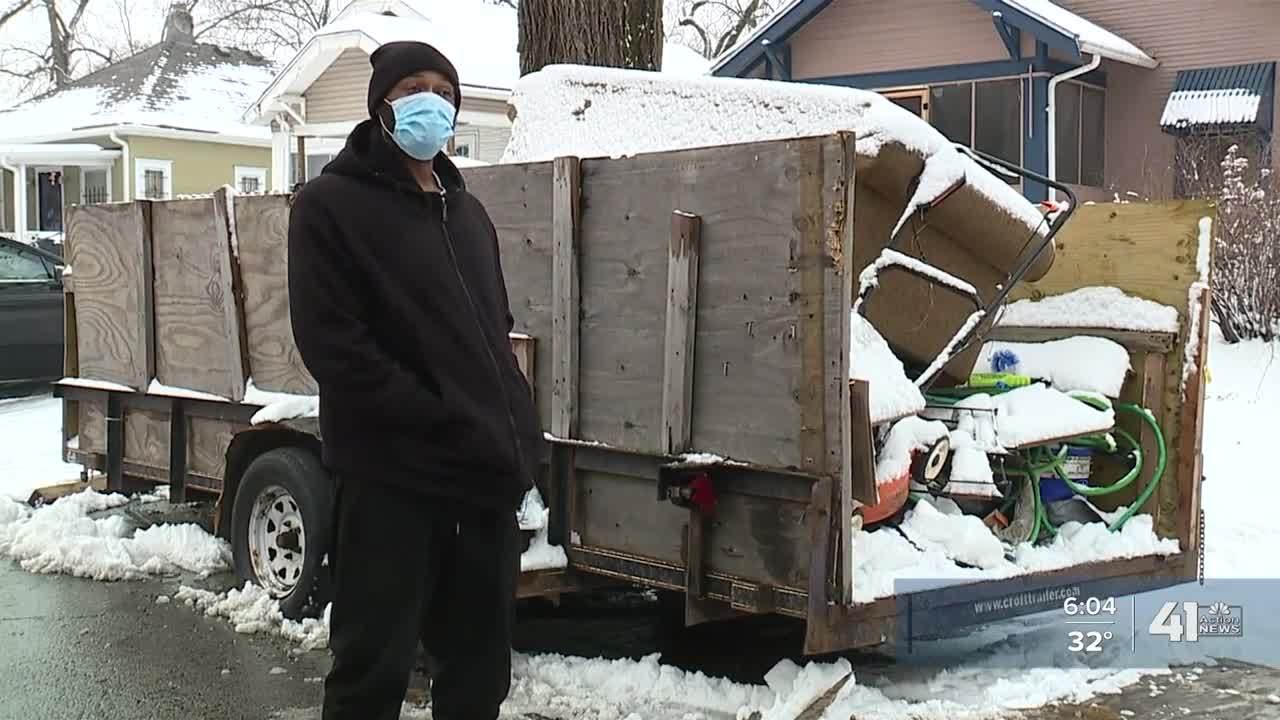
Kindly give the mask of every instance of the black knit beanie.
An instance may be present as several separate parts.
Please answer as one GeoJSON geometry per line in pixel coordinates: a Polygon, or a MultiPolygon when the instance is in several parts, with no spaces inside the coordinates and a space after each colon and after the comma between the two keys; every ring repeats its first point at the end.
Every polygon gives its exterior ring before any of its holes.
{"type": "Polygon", "coordinates": [[[458,74],[454,66],[440,51],[426,43],[407,41],[386,43],[372,53],[370,60],[373,69],[368,91],[368,110],[371,117],[376,115],[386,96],[402,79],[419,72],[434,71],[443,74],[453,85],[455,108],[459,107],[462,100],[458,74]]]}

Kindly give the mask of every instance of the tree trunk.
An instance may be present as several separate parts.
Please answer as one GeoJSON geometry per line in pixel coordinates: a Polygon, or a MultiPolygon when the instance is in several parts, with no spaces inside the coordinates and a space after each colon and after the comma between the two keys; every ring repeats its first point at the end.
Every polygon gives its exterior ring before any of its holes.
{"type": "Polygon", "coordinates": [[[522,75],[552,64],[580,64],[646,70],[660,70],[663,43],[662,0],[522,0],[519,4],[519,52],[522,75]]]}
{"type": "Polygon", "coordinates": [[[64,27],[56,6],[56,0],[45,0],[46,13],[49,27],[50,47],[50,68],[51,79],[55,89],[60,89],[66,86],[70,81],[69,39],[64,27]]]}

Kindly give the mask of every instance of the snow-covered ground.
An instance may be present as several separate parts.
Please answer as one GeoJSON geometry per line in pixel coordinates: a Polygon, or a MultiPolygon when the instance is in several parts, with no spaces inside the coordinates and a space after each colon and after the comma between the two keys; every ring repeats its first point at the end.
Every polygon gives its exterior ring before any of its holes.
{"type": "MultiPolygon", "coordinates": [[[[91,520],[84,513],[119,500],[93,495],[33,511],[7,498],[25,498],[34,487],[75,478],[79,471],[58,458],[59,402],[48,397],[0,402],[0,555],[19,558],[30,570],[126,579],[143,574],[213,571],[224,565],[223,548],[189,526],[155,528],[127,537],[109,520],[91,520]],[[42,524],[41,543],[29,542],[42,524]]],[[[844,686],[824,718],[975,718],[1062,701],[1077,701],[1132,685],[1144,675],[1170,675],[1170,669],[1120,670],[1086,666],[1062,648],[1060,617],[1036,616],[988,627],[960,638],[929,643],[926,651],[966,653],[963,664],[941,671],[935,668],[899,668],[890,679],[861,670],[844,686]]],[[[1280,484],[1264,460],[1270,439],[1268,411],[1280,406],[1280,347],[1254,343],[1226,346],[1216,334],[1210,351],[1205,438],[1206,575],[1212,578],[1280,577],[1280,524],[1274,522],[1275,507],[1280,506],[1280,484]]],[[[844,661],[800,668],[784,660],[761,685],[733,683],[663,665],[656,656],[633,661],[523,655],[517,657],[514,685],[503,716],[533,712],[560,718],[742,717],[744,708],[762,711],[762,718],[790,717],[854,669],[844,661]]],[[[239,631],[281,634],[304,648],[323,648],[327,633],[324,622],[295,623],[283,620],[272,602],[252,587],[220,595],[189,587],[157,602],[186,602],[195,610],[228,619],[239,631]]],[[[430,717],[411,710],[405,717],[430,717]]]]}

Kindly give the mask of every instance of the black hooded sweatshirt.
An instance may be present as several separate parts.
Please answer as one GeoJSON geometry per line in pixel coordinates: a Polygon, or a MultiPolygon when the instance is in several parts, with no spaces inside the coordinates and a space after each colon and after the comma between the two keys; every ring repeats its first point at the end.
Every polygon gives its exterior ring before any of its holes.
{"type": "Polygon", "coordinates": [[[345,481],[385,482],[474,505],[505,510],[514,509],[531,486],[543,455],[544,441],[530,387],[519,369],[508,338],[513,326],[494,227],[483,205],[467,191],[460,172],[442,153],[433,163],[444,194],[424,192],[409,173],[401,154],[373,119],[354,129],[344,149],[322,174],[302,187],[293,200],[288,234],[288,280],[292,327],[301,358],[318,383],[324,462],[345,481]]]}

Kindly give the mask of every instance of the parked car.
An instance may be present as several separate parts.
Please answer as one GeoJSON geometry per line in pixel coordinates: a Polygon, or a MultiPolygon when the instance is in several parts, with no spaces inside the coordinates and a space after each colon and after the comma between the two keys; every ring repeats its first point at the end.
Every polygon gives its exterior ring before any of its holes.
{"type": "Polygon", "coordinates": [[[0,237],[0,396],[7,396],[32,389],[61,377],[63,368],[63,294],[62,275],[64,263],[60,257],[37,247],[0,237]]]}

